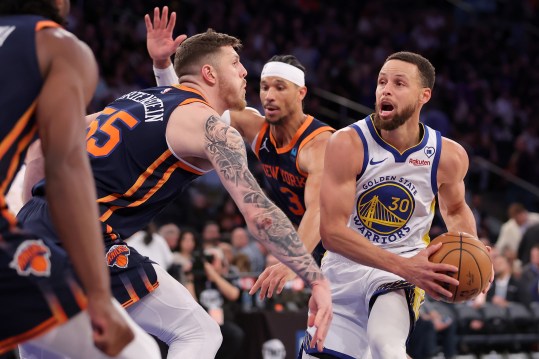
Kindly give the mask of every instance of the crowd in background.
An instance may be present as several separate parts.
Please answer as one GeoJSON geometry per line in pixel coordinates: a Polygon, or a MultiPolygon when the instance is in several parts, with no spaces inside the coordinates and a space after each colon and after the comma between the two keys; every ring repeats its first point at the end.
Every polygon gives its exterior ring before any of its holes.
{"type": "MultiPolygon", "coordinates": [[[[253,0],[163,1],[80,0],[73,2],[69,28],[92,48],[100,66],[100,81],[90,111],[97,111],[114,99],[131,90],[154,86],[155,82],[146,48],[143,15],[152,11],[153,7],[167,5],[178,14],[176,33],[192,35],[210,28],[239,37],[245,44],[240,57],[248,73],[248,105],[261,109],[258,94],[259,75],[264,63],[274,54],[293,54],[306,66],[308,89],[318,87],[370,107],[374,104],[377,70],[389,54],[401,50],[416,51],[429,58],[436,68],[436,83],[431,101],[423,110],[422,121],[465,146],[471,158],[478,155],[532,185],[539,184],[539,100],[539,21],[539,0],[472,0],[460,2],[461,7],[442,1],[337,1],[307,0],[262,2],[253,0]]],[[[242,216],[214,177],[199,182],[157,217],[153,226],[132,241],[151,249],[152,258],[174,273],[221,324],[228,323],[224,343],[231,359],[240,347],[245,333],[233,324],[235,311],[260,309],[293,310],[305,307],[307,295],[300,280],[289,284],[285,295],[264,302],[245,295],[259,272],[275,261],[245,230],[242,216]],[[236,290],[222,284],[222,278],[236,290]]],[[[488,303],[501,308],[509,308],[508,302],[519,302],[527,307],[533,302],[539,302],[539,244],[538,221],[518,218],[522,210],[534,218],[539,209],[539,200],[525,190],[493,175],[483,167],[472,164],[467,181],[469,202],[478,223],[478,233],[483,240],[494,245],[509,224],[515,227],[518,239],[510,237],[511,246],[496,247],[495,270],[500,283],[490,293],[463,308],[486,308],[488,303]],[[523,253],[528,258],[524,262],[518,252],[518,244],[523,236],[531,239],[523,253]],[[497,212],[490,209],[493,193],[497,212]],[[520,202],[516,211],[513,202],[520,202]]],[[[462,322],[454,311],[446,312],[435,305],[425,305],[421,318],[429,333],[450,333],[435,337],[433,347],[447,349],[446,358],[456,354],[458,341],[452,334],[488,334],[484,316],[462,322]]],[[[337,128],[347,125],[340,119],[319,116],[320,104],[315,96],[307,95],[306,111],[337,128]]],[[[433,226],[431,237],[445,230],[438,217],[433,226]]],[[[256,162],[250,153],[253,170],[257,172],[256,162]]],[[[425,349],[425,359],[433,354],[431,349],[425,349]]]]}

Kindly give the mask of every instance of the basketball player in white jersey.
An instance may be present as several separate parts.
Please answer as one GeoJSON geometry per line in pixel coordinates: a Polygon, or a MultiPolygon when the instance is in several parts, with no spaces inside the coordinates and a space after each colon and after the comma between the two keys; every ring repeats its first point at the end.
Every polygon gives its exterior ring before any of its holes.
{"type": "Polygon", "coordinates": [[[425,292],[437,300],[452,294],[443,287],[443,283],[458,284],[457,280],[443,273],[454,272],[458,269],[450,265],[430,263],[427,258],[441,246],[426,247],[429,242],[428,232],[434,215],[436,194],[448,230],[477,234],[474,218],[464,199],[464,180],[468,167],[468,157],[463,148],[420,122],[420,109],[430,100],[435,78],[434,66],[419,54],[399,52],[389,56],[380,71],[377,84],[375,113],[332,135],[327,147],[321,194],[321,233],[324,246],[328,251],[322,261],[323,272],[331,282],[334,316],[322,353],[304,346],[302,358],[365,358],[402,359],[406,357],[405,343],[413,327],[425,292]]]}

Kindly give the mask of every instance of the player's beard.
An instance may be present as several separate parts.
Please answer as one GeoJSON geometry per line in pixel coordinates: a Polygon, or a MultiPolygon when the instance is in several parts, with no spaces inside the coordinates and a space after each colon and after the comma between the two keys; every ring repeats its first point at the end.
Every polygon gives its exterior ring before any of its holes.
{"type": "Polygon", "coordinates": [[[405,123],[411,118],[414,113],[416,109],[414,105],[410,105],[406,107],[404,107],[402,111],[398,111],[394,114],[392,118],[388,120],[384,120],[380,118],[379,113],[379,108],[377,104],[375,104],[375,112],[373,118],[375,127],[380,130],[384,130],[391,131],[397,129],[405,123]]]}
{"type": "Polygon", "coordinates": [[[278,117],[280,118],[269,120],[266,116],[264,121],[270,125],[276,126],[280,126],[284,124],[284,117],[278,117]]]}
{"type": "Polygon", "coordinates": [[[219,91],[224,98],[228,106],[228,109],[233,110],[240,111],[246,108],[246,104],[245,93],[242,88],[238,89],[231,84],[224,82],[219,82],[219,91]]]}

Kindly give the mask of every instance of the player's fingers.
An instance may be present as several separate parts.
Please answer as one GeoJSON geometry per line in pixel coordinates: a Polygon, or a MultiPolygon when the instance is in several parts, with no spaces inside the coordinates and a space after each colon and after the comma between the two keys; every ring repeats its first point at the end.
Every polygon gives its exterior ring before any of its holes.
{"type": "Polygon", "coordinates": [[[277,288],[277,294],[281,294],[287,281],[286,277],[283,277],[280,281],[277,288]]]}
{"type": "Polygon", "coordinates": [[[268,289],[268,293],[267,297],[270,298],[271,298],[275,289],[282,279],[274,276],[274,277],[270,279],[268,289]]]}
{"type": "Polygon", "coordinates": [[[453,297],[453,293],[442,286],[436,283],[434,283],[431,287],[434,292],[435,292],[435,296],[439,298],[437,300],[441,299],[440,298],[440,297],[451,298],[453,297]]]}
{"type": "Polygon", "coordinates": [[[183,34],[181,35],[180,35],[174,40],[175,46],[176,48],[180,46],[183,41],[187,38],[187,35],[183,34]]]}
{"type": "Polygon", "coordinates": [[[161,20],[160,27],[162,29],[166,29],[168,20],[168,6],[164,6],[163,9],[161,16],[161,20]]]}
{"type": "Polygon", "coordinates": [[[148,14],[147,13],[144,17],[144,19],[146,27],[147,33],[153,31],[153,27],[152,23],[148,14]]]}
{"type": "Polygon", "coordinates": [[[251,295],[255,294],[262,285],[262,284],[264,280],[267,276],[266,269],[258,278],[250,290],[249,293],[251,295]]]}
{"type": "Polygon", "coordinates": [[[435,272],[439,273],[454,272],[458,272],[458,267],[456,267],[456,266],[444,263],[432,263],[430,269],[435,272]]]}
{"type": "Polygon", "coordinates": [[[263,298],[267,297],[268,288],[270,284],[270,280],[271,279],[267,278],[263,281],[260,291],[259,296],[260,299],[265,299],[263,298]]]}
{"type": "Polygon", "coordinates": [[[153,28],[155,29],[159,28],[161,20],[160,17],[160,11],[158,7],[155,7],[154,9],[153,24],[153,28]]]}
{"type": "Polygon", "coordinates": [[[435,273],[434,280],[435,280],[437,284],[442,284],[446,283],[450,285],[458,286],[459,285],[459,281],[455,278],[451,276],[444,273],[435,273]]]}
{"type": "Polygon", "coordinates": [[[425,250],[425,251],[428,257],[434,253],[442,247],[442,243],[438,243],[436,244],[432,244],[426,247],[425,250]]]}
{"type": "Polygon", "coordinates": [[[172,12],[168,21],[168,23],[166,28],[168,32],[172,32],[174,28],[176,21],[176,12],[172,12]]]}

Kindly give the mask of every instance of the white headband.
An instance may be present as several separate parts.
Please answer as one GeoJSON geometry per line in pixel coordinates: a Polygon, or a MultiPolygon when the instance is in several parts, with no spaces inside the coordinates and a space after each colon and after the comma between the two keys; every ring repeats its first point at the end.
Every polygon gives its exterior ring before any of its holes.
{"type": "Polygon", "coordinates": [[[280,77],[293,83],[299,86],[305,86],[305,76],[304,72],[300,69],[292,65],[281,62],[275,61],[266,63],[262,71],[261,75],[261,79],[270,76],[275,76],[280,77]]]}

